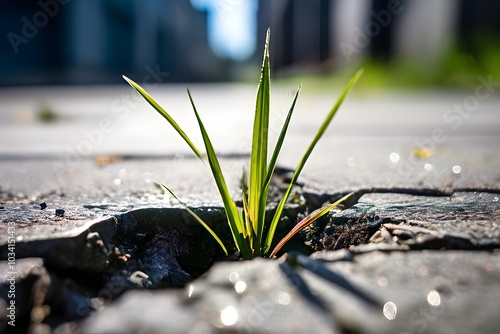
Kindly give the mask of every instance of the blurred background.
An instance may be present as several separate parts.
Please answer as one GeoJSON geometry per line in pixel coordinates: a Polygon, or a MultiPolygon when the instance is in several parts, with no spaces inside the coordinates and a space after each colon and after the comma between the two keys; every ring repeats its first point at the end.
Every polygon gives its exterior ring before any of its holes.
{"type": "MultiPolygon", "coordinates": [[[[276,141],[298,85],[304,84],[279,160],[280,165],[293,169],[348,80],[360,66],[365,68],[363,76],[338,113],[308,162],[306,174],[318,178],[320,185],[325,179],[333,180],[332,189],[374,186],[425,184],[432,188],[444,179],[465,188],[468,180],[486,179],[473,185],[492,185],[491,174],[499,184],[498,144],[500,136],[500,2],[490,0],[97,0],[17,0],[0,2],[0,188],[30,193],[33,186],[49,190],[57,184],[67,190],[70,183],[77,192],[81,183],[90,184],[104,172],[108,173],[103,184],[117,189],[154,179],[170,184],[174,179],[188,180],[192,174],[184,167],[166,168],[165,157],[174,164],[192,155],[189,148],[158,114],[121,78],[123,74],[141,84],[176,120],[198,146],[202,141],[186,92],[189,87],[217,152],[229,157],[248,155],[255,107],[255,96],[266,30],[271,27],[271,48],[272,95],[270,129],[270,144],[276,141]],[[139,165],[124,165],[127,158],[139,165]]],[[[224,168],[234,170],[236,190],[239,186],[242,162],[230,158],[224,168]]]]}
{"type": "Polygon", "coordinates": [[[296,151],[307,144],[347,81],[359,67],[365,67],[364,75],[325,136],[325,151],[345,150],[344,162],[357,154],[371,164],[364,151],[356,153],[356,149],[379,145],[377,158],[392,162],[387,157],[394,152],[409,156],[415,147],[424,146],[432,149],[440,145],[463,147],[464,143],[476,147],[471,138],[478,138],[490,145],[500,137],[500,116],[498,112],[500,77],[500,2],[488,0],[271,0],[18,0],[0,2],[0,157],[59,156],[70,167],[72,161],[107,154],[164,155],[190,153],[188,147],[122,79],[123,73],[139,83],[170,112],[189,135],[202,142],[184,87],[189,86],[219,153],[238,154],[249,152],[256,89],[266,30],[271,27],[271,66],[273,85],[271,112],[275,120],[272,134],[277,136],[298,84],[304,84],[282,157],[285,165],[295,165],[296,151]],[[445,131],[446,143],[434,140],[434,129],[445,131]]]}
{"type": "Polygon", "coordinates": [[[217,82],[238,81],[253,82],[259,73],[254,69],[260,62],[262,45],[267,27],[272,29],[272,69],[276,79],[302,76],[301,81],[314,80],[319,84],[335,82],[334,74],[349,73],[362,65],[367,69],[362,85],[381,87],[425,87],[429,86],[466,87],[475,85],[477,76],[488,74],[500,77],[500,2],[487,0],[390,0],[307,0],[140,0],[18,0],[1,2],[0,7],[0,86],[38,85],[94,85],[122,83],[121,74],[142,78],[152,69],[169,74],[165,82],[217,82]]]}

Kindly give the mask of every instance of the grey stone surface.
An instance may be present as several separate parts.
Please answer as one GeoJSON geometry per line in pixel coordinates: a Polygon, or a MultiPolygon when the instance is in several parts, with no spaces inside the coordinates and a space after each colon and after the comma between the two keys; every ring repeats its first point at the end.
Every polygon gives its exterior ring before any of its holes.
{"type": "MultiPolygon", "coordinates": [[[[15,222],[18,241],[54,237],[71,232],[75,229],[85,228],[93,220],[126,212],[133,209],[143,208],[180,207],[170,196],[164,195],[154,186],[153,180],[160,180],[168,184],[182,200],[193,206],[220,206],[221,202],[209,173],[201,162],[191,159],[161,161],[157,160],[140,160],[124,161],[100,167],[91,160],[82,161],[77,167],[62,175],[58,175],[51,166],[52,160],[27,159],[19,161],[8,161],[0,164],[1,174],[9,177],[3,178],[0,192],[1,209],[0,211],[0,222],[15,222]],[[55,209],[65,209],[64,217],[56,217],[55,209]],[[47,208],[41,211],[39,203],[46,202],[47,208]]],[[[4,232],[7,224],[0,224],[0,243],[5,243],[7,236],[4,232]]],[[[236,195],[237,187],[234,183],[233,189],[236,195]]]]}
{"type": "Polygon", "coordinates": [[[489,249],[500,248],[500,206],[499,201],[500,193],[457,192],[450,196],[419,196],[407,194],[381,193],[372,193],[363,195],[354,206],[332,216],[320,236],[320,249],[339,249],[362,243],[370,242],[380,244],[406,245],[413,249],[489,249]]]}
{"type": "Polygon", "coordinates": [[[105,309],[84,323],[83,332],[105,333],[110,331],[127,332],[132,328],[153,333],[198,331],[202,333],[231,332],[273,332],[302,333],[314,328],[319,333],[329,333],[333,322],[324,314],[319,313],[297,295],[280,271],[276,261],[257,259],[250,262],[240,262],[216,264],[204,278],[197,281],[180,291],[165,291],[153,294],[140,291],[125,294],[119,301],[116,309],[105,309]],[[153,304],[166,315],[159,319],[146,310],[153,304]],[[117,321],[125,314],[125,321],[117,321]],[[295,321],[299,316],[303,321],[295,321]]]}
{"type": "Polygon", "coordinates": [[[500,289],[498,284],[499,268],[500,263],[497,254],[460,251],[424,251],[420,252],[396,252],[386,253],[374,252],[355,257],[354,262],[341,262],[328,266],[343,274],[348,279],[373,293],[384,304],[381,308],[371,311],[347,300],[347,296],[332,289],[328,289],[326,284],[315,278],[311,285],[322,292],[326,299],[335,300],[335,312],[340,322],[357,329],[361,332],[376,333],[388,333],[414,332],[435,333],[439,332],[462,333],[474,332],[481,333],[495,332],[499,328],[494,316],[499,309],[495,300],[499,297],[500,289]]]}
{"type": "MultiPolygon", "coordinates": [[[[176,202],[154,187],[154,179],[168,184],[180,198],[206,216],[217,231],[226,234],[220,201],[208,169],[190,155],[186,146],[165,123],[127,88],[41,89],[0,90],[0,268],[6,271],[8,223],[15,223],[16,256],[19,274],[16,281],[20,295],[42,294],[36,306],[25,300],[18,317],[27,321],[34,310],[33,331],[56,329],[58,333],[75,332],[243,332],[248,333],[301,332],[388,333],[440,332],[449,333],[488,333],[498,331],[499,264],[500,160],[497,143],[500,137],[499,95],[493,95],[465,113],[458,114],[455,109],[473,95],[429,92],[350,96],[308,162],[300,180],[306,205],[292,208],[290,220],[351,190],[364,194],[335,216],[308,243],[318,249],[344,249],[313,253],[310,258],[328,262],[326,266],[381,302],[376,308],[306,269],[298,269],[299,276],[287,276],[277,261],[259,259],[248,262],[217,262],[205,275],[192,281],[209,267],[220,255],[213,240],[202,237],[204,230],[189,219],[176,202]],[[41,103],[47,104],[56,114],[55,123],[42,123],[37,117],[41,103]],[[161,289],[157,287],[184,285],[181,289],[161,289]],[[58,209],[64,210],[64,216],[55,215],[58,209]]],[[[217,150],[225,155],[221,161],[235,199],[239,197],[239,181],[243,167],[247,166],[255,87],[198,84],[191,90],[217,150]]],[[[306,92],[300,99],[279,163],[288,169],[295,166],[335,97],[306,92]]],[[[172,112],[197,143],[201,143],[184,88],[176,86],[156,86],[152,92],[172,112]]],[[[292,96],[287,88],[275,87],[271,134],[276,137],[292,96]]],[[[0,304],[6,301],[6,277],[2,277],[0,304]]]]}
{"type": "MultiPolygon", "coordinates": [[[[0,137],[2,144],[0,153],[18,156],[56,154],[68,156],[77,151],[78,144],[88,140],[94,129],[100,129],[102,120],[110,120],[110,125],[103,127],[102,138],[96,135],[90,150],[83,150],[83,156],[114,154],[169,154],[190,153],[189,149],[166,124],[164,120],[124,82],[122,87],[56,87],[4,89],[0,90],[0,137]],[[45,103],[58,117],[54,123],[41,123],[38,114],[45,103]]],[[[425,144],[432,140],[437,149],[451,145],[459,145],[463,142],[460,138],[468,138],[471,144],[478,140],[488,141],[498,137],[500,121],[497,108],[500,97],[492,86],[494,93],[483,99],[473,109],[463,103],[475,98],[473,90],[460,92],[440,91],[425,91],[361,92],[355,89],[345,102],[325,136],[324,150],[342,150],[343,136],[359,145],[385,148],[384,161],[391,152],[405,153],[403,158],[420,143],[425,144]],[[433,131],[437,128],[443,129],[443,133],[435,133],[433,141],[433,131]],[[390,137],[390,141],[376,139],[390,137]]],[[[210,85],[188,85],[209,133],[214,137],[214,146],[225,154],[249,152],[256,91],[256,85],[239,85],[214,84],[210,85]]],[[[299,147],[305,148],[340,92],[340,88],[326,88],[320,91],[304,86],[293,117],[288,138],[289,145],[284,145],[286,165],[294,164],[299,147]]],[[[186,92],[186,85],[145,85],[146,89],[176,118],[190,136],[200,139],[199,132],[186,92]]],[[[277,137],[299,82],[295,85],[273,85],[271,135],[277,137]]],[[[358,145],[352,145],[346,155],[340,154],[335,157],[343,162],[351,155],[364,165],[365,158],[357,153],[358,145]]]]}
{"type": "Polygon", "coordinates": [[[257,259],[249,262],[218,263],[205,275],[182,290],[157,292],[137,291],[125,293],[115,305],[95,314],[83,322],[83,332],[102,333],[116,331],[126,333],[145,331],[152,333],[198,331],[202,333],[229,332],[268,333],[282,332],[291,333],[301,333],[313,330],[319,333],[353,332],[358,333],[471,333],[490,333],[498,330],[497,317],[499,309],[497,301],[500,296],[500,263],[497,255],[463,251],[426,251],[422,252],[395,252],[391,253],[373,252],[354,256],[352,261],[328,263],[326,267],[345,278],[358,288],[369,292],[381,304],[375,308],[307,270],[297,270],[313,293],[324,301],[330,310],[325,312],[304,298],[279,268],[278,261],[257,259]],[[154,316],[158,310],[162,310],[163,317],[154,316]]]}
{"type": "MultiPolygon", "coordinates": [[[[186,159],[141,159],[123,160],[100,167],[90,160],[85,160],[73,168],[66,170],[60,175],[54,171],[51,160],[43,159],[10,160],[1,162],[0,166],[1,174],[7,176],[2,182],[0,193],[1,202],[0,221],[14,221],[18,224],[19,238],[36,238],[39,233],[23,233],[24,228],[29,226],[29,231],[46,224],[57,230],[66,228],[81,227],[93,219],[125,212],[129,210],[146,207],[179,207],[170,196],[162,195],[160,191],[154,187],[153,180],[157,180],[168,184],[180,197],[183,201],[193,206],[221,206],[221,201],[209,172],[201,162],[190,158],[186,159]],[[64,217],[55,217],[55,209],[65,209],[64,217]],[[48,205],[47,209],[41,210],[39,204],[44,202],[48,205]]],[[[385,179],[382,170],[390,170],[390,165],[374,164],[373,168],[358,172],[340,163],[336,160],[330,163],[328,169],[317,168],[305,169],[301,182],[305,185],[304,191],[320,195],[325,193],[336,194],[354,190],[375,191],[382,189],[395,192],[420,190],[451,195],[455,190],[500,192],[500,184],[495,173],[500,170],[495,166],[500,165],[495,159],[486,162],[481,161],[457,175],[450,172],[443,177],[426,172],[422,173],[416,168],[408,178],[401,178],[396,172],[389,174],[395,178],[385,179]],[[330,173],[333,177],[327,178],[326,173],[330,173]],[[489,168],[487,172],[482,168],[489,168]]],[[[246,158],[224,158],[222,163],[225,168],[232,193],[238,199],[238,184],[242,169],[247,163],[246,158]]],[[[472,147],[462,155],[474,154],[472,147]]],[[[0,240],[5,240],[5,233],[1,233],[0,240]]]]}
{"type": "MultiPolygon", "coordinates": [[[[57,230],[83,226],[90,220],[142,207],[177,206],[170,197],[161,195],[153,186],[152,180],[164,182],[177,192],[184,201],[194,206],[222,205],[209,174],[202,163],[193,158],[187,147],[160,117],[125,84],[123,88],[59,88],[0,90],[2,103],[0,107],[0,176],[0,221],[14,221],[19,223],[19,238],[34,238],[41,233],[22,233],[25,225],[31,229],[46,224],[57,230]],[[54,123],[42,123],[37,115],[42,105],[47,105],[57,116],[54,123]],[[65,216],[61,219],[53,216],[56,209],[65,209],[65,216]],[[49,207],[43,212],[36,209],[43,200],[49,207]]],[[[306,165],[302,179],[307,191],[315,193],[341,193],[354,190],[375,188],[428,189],[441,191],[472,190],[500,191],[500,157],[497,146],[500,135],[500,118],[496,109],[499,97],[494,94],[483,100],[473,112],[459,114],[454,110],[469,97],[467,93],[420,92],[416,93],[388,93],[350,96],[306,165]],[[423,148],[425,154],[417,153],[423,148]]],[[[245,153],[249,153],[254,93],[254,87],[243,85],[196,85],[192,90],[217,150],[227,155],[222,164],[234,195],[238,197],[241,169],[249,163],[245,153]]],[[[294,168],[321,120],[335,99],[335,94],[309,92],[304,89],[283,148],[279,163],[289,168],[294,168]]],[[[174,85],[150,87],[153,93],[196,140],[198,131],[184,88],[174,85]]],[[[292,97],[288,88],[281,86],[274,89],[271,134],[276,137],[292,97]]]]}
{"type": "MultiPolygon", "coordinates": [[[[438,92],[404,92],[369,94],[352,94],[346,101],[306,166],[304,176],[312,188],[330,192],[356,188],[377,187],[477,188],[498,189],[500,185],[498,142],[500,135],[499,94],[492,94],[469,111],[463,104],[474,96],[474,92],[438,92]],[[429,155],[416,154],[419,149],[429,149],[429,155]],[[391,163],[390,154],[395,153],[400,160],[391,163]],[[460,166],[460,173],[453,173],[453,166],[460,166]]],[[[166,161],[148,161],[137,170],[128,163],[116,170],[111,167],[95,170],[89,162],[92,157],[111,155],[145,157],[174,156],[177,160],[192,155],[187,146],[159,115],[125,84],[120,88],[72,88],[0,90],[0,131],[2,175],[10,175],[2,180],[2,189],[31,196],[40,181],[47,180],[48,185],[42,188],[44,193],[57,190],[67,193],[71,187],[91,184],[102,175],[111,177],[98,185],[103,193],[112,195],[116,189],[112,180],[124,178],[122,188],[133,178],[139,182],[151,174],[157,180],[171,182],[170,171],[175,170],[177,176],[186,180],[205,173],[190,173],[191,167],[166,161]],[[42,123],[37,117],[40,107],[45,102],[59,116],[54,123],[42,123]],[[123,167],[127,174],[126,178],[116,175],[123,167]],[[27,163],[20,161],[23,157],[32,160],[27,163]]],[[[255,93],[255,87],[244,85],[195,85],[191,90],[218,152],[229,155],[249,153],[255,93]]],[[[304,87],[279,160],[283,166],[294,168],[325,115],[335,100],[337,92],[313,92],[304,87]]],[[[196,143],[201,144],[199,133],[184,87],[175,85],[151,86],[151,92],[174,116],[196,143]]],[[[292,98],[290,87],[279,86],[273,90],[271,135],[277,137],[292,98]]],[[[234,172],[239,177],[243,163],[237,162],[234,172]]],[[[233,171],[230,159],[228,173],[233,171]]]]}

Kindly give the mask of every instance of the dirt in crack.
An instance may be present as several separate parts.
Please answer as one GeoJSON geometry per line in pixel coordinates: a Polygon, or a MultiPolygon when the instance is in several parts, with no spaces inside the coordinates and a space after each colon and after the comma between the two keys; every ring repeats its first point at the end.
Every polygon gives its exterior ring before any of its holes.
{"type": "MultiPolygon", "coordinates": [[[[130,274],[134,273],[140,286],[149,288],[164,287],[180,287],[191,281],[208,270],[215,260],[224,256],[219,246],[209,233],[184,210],[175,208],[155,209],[151,208],[132,211],[117,217],[118,221],[111,243],[127,258],[122,267],[130,274]]],[[[193,209],[223,240],[231,240],[229,228],[227,226],[224,210],[220,208],[206,207],[193,209]]]]}
{"type": "MultiPolygon", "coordinates": [[[[21,285],[27,285],[26,290],[35,293],[39,287],[34,282],[48,282],[44,289],[50,292],[44,302],[52,311],[45,317],[56,324],[67,320],[68,316],[59,310],[68,309],[80,310],[78,314],[69,315],[74,319],[85,317],[94,310],[92,304],[95,297],[105,301],[112,301],[129,289],[146,288],[181,287],[208,271],[214,262],[225,258],[221,248],[204,228],[182,208],[146,208],[131,211],[92,225],[87,231],[73,237],[43,240],[16,245],[16,251],[22,257],[34,257],[43,258],[43,266],[33,271],[21,285]],[[51,300],[52,296],[63,296],[51,300]],[[80,311],[81,305],[86,307],[80,311]],[[65,309],[60,307],[63,302],[65,309]]],[[[381,226],[399,226],[399,222],[391,218],[392,210],[385,213],[368,202],[358,202],[361,196],[370,192],[389,192],[383,189],[370,189],[370,191],[359,191],[345,204],[343,213],[326,215],[301,232],[284,247],[283,251],[296,251],[306,254],[319,250],[335,250],[368,243],[373,234],[380,230],[381,226]],[[379,218],[374,212],[384,217],[379,218]]],[[[346,194],[322,195],[300,193],[286,206],[275,236],[276,242],[307,214],[324,205],[336,200],[346,194]]],[[[223,241],[229,249],[235,249],[223,207],[192,208],[215,232],[223,241]]],[[[25,316],[28,324],[31,305],[30,299],[18,301],[27,311],[19,317],[25,316]]],[[[273,209],[267,213],[272,217],[273,209]]],[[[399,238],[405,236],[399,232],[399,238]]],[[[439,197],[443,194],[432,194],[439,197]]]]}
{"type": "Polygon", "coordinates": [[[330,227],[323,232],[319,248],[323,250],[336,250],[368,243],[370,239],[378,229],[380,225],[369,224],[366,220],[362,222],[353,221],[340,225],[336,225],[334,228],[330,227]]]}

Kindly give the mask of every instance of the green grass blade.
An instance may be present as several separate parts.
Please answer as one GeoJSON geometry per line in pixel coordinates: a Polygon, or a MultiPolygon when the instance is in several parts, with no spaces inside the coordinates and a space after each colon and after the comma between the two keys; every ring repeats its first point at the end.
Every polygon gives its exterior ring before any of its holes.
{"type": "Polygon", "coordinates": [[[278,205],[267,235],[265,243],[265,248],[266,252],[270,248],[276,228],[287,200],[295,183],[297,180],[306,162],[313,150],[315,146],[326,130],[331,121],[350,90],[362,74],[363,70],[359,69],[348,83],[344,90],[322,124],[314,138],[299,163],[293,175],[289,186],[286,191],[284,196],[278,205]]]}
{"type": "Polygon", "coordinates": [[[271,253],[269,257],[273,257],[292,237],[296,235],[299,231],[308,226],[331,210],[333,208],[337,206],[344,201],[351,197],[355,192],[352,192],[347,195],[343,197],[335,202],[331,204],[314,211],[302,220],[283,238],[279,242],[271,253]]]}
{"type": "Polygon", "coordinates": [[[248,199],[248,177],[246,172],[244,168],[241,181],[242,199],[244,216],[246,232],[250,239],[250,240],[249,244],[252,245],[252,239],[255,235],[255,231],[253,231],[253,226],[250,221],[247,212],[249,212],[248,199]]]}
{"type": "Polygon", "coordinates": [[[200,152],[185,133],[169,114],[149,95],[143,88],[132,80],[125,76],[122,77],[143,97],[160,115],[161,115],[165,118],[190,147],[194,153],[198,158],[202,159],[202,156],[200,152]]]}
{"type": "Polygon", "coordinates": [[[189,90],[188,91],[188,95],[198,122],[205,146],[211,171],[224,204],[225,209],[231,231],[236,245],[244,258],[251,258],[252,254],[248,246],[247,241],[245,238],[246,232],[244,223],[240,213],[238,211],[234,202],[231,197],[220,166],[219,162],[212,144],[197,110],[189,90]]]}
{"type": "MultiPolygon", "coordinates": [[[[302,85],[300,85],[295,95],[291,106],[281,130],[280,134],[274,148],[273,153],[268,165],[267,169],[266,176],[261,193],[261,207],[263,211],[265,210],[270,182],[276,166],[277,160],[283,144],[284,140],[295,106],[297,100],[301,89],[302,85]]],[[[260,224],[258,234],[258,238],[262,239],[262,235],[264,230],[264,224],[260,224]]]]}
{"type": "Polygon", "coordinates": [[[287,115],[287,117],[284,123],[274,149],[273,154],[268,166],[266,177],[264,184],[269,185],[276,166],[277,160],[283,144],[284,140],[295,106],[297,100],[301,90],[302,85],[300,85],[295,95],[291,106],[287,115]]]}
{"type": "Polygon", "coordinates": [[[242,199],[244,211],[247,212],[248,210],[248,177],[246,172],[244,168],[241,180],[242,199]]]}
{"type": "Polygon", "coordinates": [[[163,190],[165,190],[184,207],[184,209],[196,219],[212,236],[218,243],[221,247],[226,255],[227,257],[228,253],[226,247],[220,239],[210,227],[195,213],[184,203],[174,194],[172,190],[167,187],[166,185],[156,182],[156,184],[160,186],[163,190]]]}
{"type": "MultiPolygon", "coordinates": [[[[270,31],[268,28],[266,39],[261,70],[261,75],[257,93],[256,106],[254,121],[250,162],[249,187],[249,212],[247,212],[250,220],[253,225],[253,230],[259,232],[261,229],[259,225],[263,225],[265,210],[265,205],[262,207],[261,193],[264,188],[264,184],[266,176],[267,168],[268,133],[270,101],[270,68],[269,51],[270,31]]],[[[260,235],[258,235],[254,249],[260,250],[260,235]]]]}

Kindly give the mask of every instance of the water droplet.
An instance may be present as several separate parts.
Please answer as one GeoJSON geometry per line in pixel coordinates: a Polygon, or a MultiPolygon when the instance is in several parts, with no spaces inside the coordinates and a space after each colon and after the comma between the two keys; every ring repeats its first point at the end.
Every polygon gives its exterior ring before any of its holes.
{"type": "Polygon", "coordinates": [[[239,294],[243,293],[246,289],[247,285],[245,282],[240,280],[241,281],[237,281],[235,285],[235,291],[239,294]]]}
{"type": "Polygon", "coordinates": [[[386,285],[387,287],[388,282],[386,278],[385,277],[381,277],[378,281],[379,286],[385,287],[386,285]]]}
{"type": "Polygon", "coordinates": [[[288,305],[290,303],[291,299],[291,295],[285,292],[284,292],[279,295],[278,300],[279,304],[284,305],[288,305]]]}
{"type": "Polygon", "coordinates": [[[398,153],[392,152],[389,157],[390,161],[394,163],[397,163],[400,159],[400,157],[398,153]]]}
{"type": "Polygon", "coordinates": [[[431,171],[433,169],[433,165],[428,163],[427,162],[424,166],[424,169],[427,171],[431,171]]]}
{"type": "Polygon", "coordinates": [[[427,300],[430,305],[435,306],[439,306],[441,302],[440,294],[437,291],[433,290],[427,295],[427,300]]]}
{"type": "Polygon", "coordinates": [[[221,311],[220,319],[222,323],[226,326],[231,326],[235,324],[238,320],[238,314],[236,310],[233,306],[229,306],[227,307],[221,311]]]}
{"type": "Polygon", "coordinates": [[[452,170],[454,174],[459,174],[461,171],[461,167],[457,165],[456,165],[452,167],[452,170]]]}
{"type": "Polygon", "coordinates": [[[353,157],[349,157],[347,160],[347,165],[350,167],[355,167],[357,163],[356,159],[353,157]]]}
{"type": "Polygon", "coordinates": [[[121,184],[121,179],[117,178],[115,178],[114,180],[113,178],[113,183],[118,186],[119,185],[121,184]]]}
{"type": "Polygon", "coordinates": [[[127,170],[123,168],[121,169],[120,170],[118,174],[120,177],[120,178],[124,178],[127,174],[127,170]]]}
{"type": "Polygon", "coordinates": [[[188,289],[187,293],[188,291],[188,297],[191,297],[194,291],[194,287],[191,283],[191,285],[189,285],[188,289]]]}
{"type": "Polygon", "coordinates": [[[231,274],[229,276],[229,280],[230,282],[234,282],[238,280],[239,278],[239,274],[236,272],[231,272],[231,274]]]}
{"type": "Polygon", "coordinates": [[[385,317],[389,320],[394,320],[397,314],[397,309],[396,305],[392,302],[388,302],[384,304],[383,309],[383,313],[385,317]]]}

